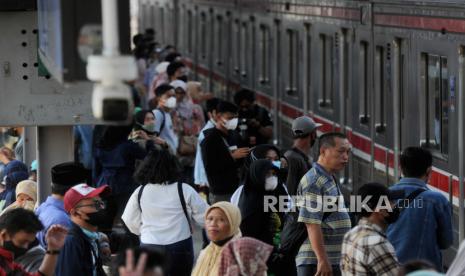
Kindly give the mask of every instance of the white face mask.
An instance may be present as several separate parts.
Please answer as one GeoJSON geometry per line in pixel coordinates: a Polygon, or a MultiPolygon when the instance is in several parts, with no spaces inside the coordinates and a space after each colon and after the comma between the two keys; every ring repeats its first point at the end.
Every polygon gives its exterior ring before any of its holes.
{"type": "Polygon", "coordinates": [[[224,124],[225,128],[229,130],[233,130],[237,128],[238,124],[238,118],[233,118],[235,119],[228,120],[224,122],[224,124]]]}
{"type": "Polygon", "coordinates": [[[267,191],[271,191],[275,190],[278,184],[278,178],[276,176],[273,176],[266,178],[265,183],[265,190],[267,191]]]}
{"type": "Polygon", "coordinates": [[[171,97],[169,98],[165,101],[164,106],[168,108],[175,108],[176,106],[176,104],[177,102],[175,97],[171,97]]]}

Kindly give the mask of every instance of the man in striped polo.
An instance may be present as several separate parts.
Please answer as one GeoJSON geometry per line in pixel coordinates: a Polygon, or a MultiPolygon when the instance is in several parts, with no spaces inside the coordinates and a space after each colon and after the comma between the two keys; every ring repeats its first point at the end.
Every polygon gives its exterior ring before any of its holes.
{"type": "Polygon", "coordinates": [[[319,139],[319,155],[318,160],[309,171],[305,174],[300,183],[298,189],[298,193],[301,197],[300,203],[304,205],[299,207],[299,216],[298,221],[305,223],[309,238],[303,243],[296,258],[297,271],[299,276],[308,275],[319,275],[323,276],[330,275],[340,275],[339,263],[340,261],[342,243],[344,236],[351,228],[351,222],[347,210],[343,208],[338,208],[335,210],[331,207],[340,206],[344,206],[341,190],[334,176],[336,173],[342,171],[348,163],[351,146],[345,134],[333,132],[322,135],[319,139]],[[326,203],[333,202],[333,206],[326,203]]]}

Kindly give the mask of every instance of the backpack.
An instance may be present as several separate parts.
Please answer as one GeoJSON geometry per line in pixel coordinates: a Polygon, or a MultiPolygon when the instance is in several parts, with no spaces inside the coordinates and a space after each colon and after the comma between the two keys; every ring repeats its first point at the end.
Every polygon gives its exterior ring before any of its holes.
{"type": "Polygon", "coordinates": [[[161,134],[163,129],[164,129],[165,125],[165,115],[164,111],[160,110],[162,109],[157,108],[157,109],[154,110],[158,110],[162,115],[161,125],[160,128],[158,132],[158,137],[161,134]]]}

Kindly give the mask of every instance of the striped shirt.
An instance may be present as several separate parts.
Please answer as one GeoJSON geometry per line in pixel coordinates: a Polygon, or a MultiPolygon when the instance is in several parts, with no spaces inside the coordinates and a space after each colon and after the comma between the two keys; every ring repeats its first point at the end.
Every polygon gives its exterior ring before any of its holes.
{"type": "MultiPolygon", "coordinates": [[[[339,209],[336,211],[325,210],[322,201],[328,198],[337,198],[337,204],[344,207],[344,201],[341,195],[341,192],[333,176],[324,170],[318,163],[314,163],[313,168],[309,170],[301,180],[298,189],[298,195],[302,196],[304,207],[300,205],[298,221],[308,224],[317,224],[321,226],[323,237],[324,247],[328,256],[328,260],[331,265],[339,265],[341,252],[341,247],[344,235],[351,229],[351,222],[347,210],[343,209],[339,209]]],[[[302,245],[296,258],[296,266],[318,264],[317,257],[308,238],[302,245]]]]}
{"type": "Polygon", "coordinates": [[[345,235],[342,247],[341,266],[342,275],[388,275],[397,276],[399,264],[396,257],[394,248],[387,238],[380,226],[371,223],[364,218],[359,221],[358,225],[345,235]]]}

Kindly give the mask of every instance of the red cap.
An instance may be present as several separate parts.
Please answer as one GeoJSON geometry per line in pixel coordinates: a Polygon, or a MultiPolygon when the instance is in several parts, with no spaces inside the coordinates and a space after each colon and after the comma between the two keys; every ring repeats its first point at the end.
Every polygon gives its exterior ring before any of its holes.
{"type": "Polygon", "coordinates": [[[91,198],[96,197],[102,194],[103,195],[110,193],[110,186],[106,185],[96,188],[91,187],[86,184],[79,184],[74,186],[67,191],[64,196],[64,207],[68,214],[70,210],[76,206],[78,202],[82,200],[91,198]]]}

